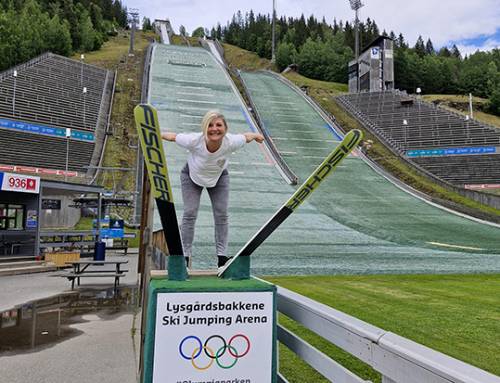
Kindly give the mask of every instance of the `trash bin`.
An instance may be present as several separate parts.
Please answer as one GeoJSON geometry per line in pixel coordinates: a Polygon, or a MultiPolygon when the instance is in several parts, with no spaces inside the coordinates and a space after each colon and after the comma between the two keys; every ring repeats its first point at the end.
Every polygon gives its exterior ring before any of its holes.
{"type": "Polygon", "coordinates": [[[107,243],[98,241],[99,242],[95,242],[94,255],[94,261],[103,261],[105,260],[105,256],[106,244],[107,243]]]}

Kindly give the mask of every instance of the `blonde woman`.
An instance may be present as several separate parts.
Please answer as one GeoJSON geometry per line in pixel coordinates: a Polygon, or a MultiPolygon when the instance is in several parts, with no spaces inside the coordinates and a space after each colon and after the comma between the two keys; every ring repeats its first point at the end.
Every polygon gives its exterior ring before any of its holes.
{"type": "Polygon", "coordinates": [[[215,234],[216,254],[218,258],[218,267],[224,266],[227,261],[228,227],[229,175],[227,170],[228,162],[228,156],[248,143],[255,141],[262,144],[264,138],[261,134],[248,132],[243,134],[234,134],[228,133],[228,127],[224,116],[217,111],[208,111],[203,118],[201,125],[202,132],[196,133],[178,133],[166,132],[162,133],[162,138],[175,143],[189,151],[187,163],[182,170],[180,178],[184,208],[181,229],[181,235],[186,263],[190,265],[195,225],[200,203],[201,193],[206,187],[211,201],[215,226],[215,234]]]}

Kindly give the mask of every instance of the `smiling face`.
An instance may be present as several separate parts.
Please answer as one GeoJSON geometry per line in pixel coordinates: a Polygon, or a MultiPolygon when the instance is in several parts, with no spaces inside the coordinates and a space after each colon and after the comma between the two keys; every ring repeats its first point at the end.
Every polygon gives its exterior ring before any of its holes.
{"type": "Polygon", "coordinates": [[[208,124],[206,132],[206,137],[207,143],[216,143],[221,142],[226,133],[227,129],[224,119],[218,117],[211,120],[208,124]]]}

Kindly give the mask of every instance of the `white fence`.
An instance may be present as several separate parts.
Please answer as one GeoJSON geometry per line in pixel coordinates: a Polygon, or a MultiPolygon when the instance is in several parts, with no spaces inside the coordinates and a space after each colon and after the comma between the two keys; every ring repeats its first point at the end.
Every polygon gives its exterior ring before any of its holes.
{"type": "MultiPolygon", "coordinates": [[[[278,286],[278,311],[306,327],[325,339],[369,365],[381,374],[383,383],[500,383],[500,378],[487,372],[390,332],[381,329],[284,288],[278,286]]],[[[280,325],[278,331],[278,339],[328,380],[337,383],[360,383],[366,381],[351,372],[280,325]]],[[[287,383],[286,377],[279,374],[278,382],[287,383]]]]}

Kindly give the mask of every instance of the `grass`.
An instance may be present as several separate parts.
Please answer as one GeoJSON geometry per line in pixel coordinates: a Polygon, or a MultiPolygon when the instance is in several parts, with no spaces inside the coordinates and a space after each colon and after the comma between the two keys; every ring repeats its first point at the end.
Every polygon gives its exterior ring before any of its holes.
{"type": "MultiPolygon", "coordinates": [[[[497,360],[500,350],[500,275],[415,275],[276,277],[266,279],[283,287],[297,292],[371,324],[409,339],[500,376],[500,365],[497,360]]],[[[286,317],[280,316],[280,322],[319,349],[365,379],[380,383],[380,375],[364,364],[286,317]]],[[[312,383],[327,382],[284,348],[280,354],[280,368],[291,382],[305,382],[312,383]]]]}
{"type": "MultiPolygon", "coordinates": [[[[366,140],[371,139],[374,143],[368,154],[376,162],[387,171],[408,185],[438,200],[445,200],[465,207],[465,212],[472,215],[476,210],[484,219],[488,216],[500,216],[500,210],[477,202],[436,184],[419,173],[413,168],[402,161],[381,143],[378,138],[365,129],[341,107],[332,98],[349,90],[346,84],[309,79],[295,72],[288,72],[284,76],[300,87],[304,86],[308,87],[308,94],[318,102],[325,110],[334,115],[338,123],[347,131],[354,129],[359,129],[363,131],[366,140]]],[[[275,69],[269,60],[260,58],[254,53],[229,44],[223,44],[225,52],[224,56],[229,66],[244,70],[275,69]]],[[[232,76],[240,91],[243,94],[239,81],[232,76]]],[[[457,100],[452,96],[442,96],[448,101],[457,100]]],[[[485,102],[484,100],[476,98],[475,103],[485,102]]]]}
{"type": "MultiPolygon", "coordinates": [[[[136,31],[134,45],[134,55],[129,55],[130,36],[129,32],[122,31],[104,44],[99,51],[85,53],[85,62],[94,65],[117,71],[116,90],[114,96],[110,127],[113,134],[108,137],[104,155],[103,166],[108,167],[132,168],[132,171],[102,172],[97,182],[118,193],[129,193],[134,190],[135,180],[136,149],[132,147],[137,144],[135,125],[133,118],[133,108],[140,102],[144,54],[146,49],[154,35],[150,32],[136,31]]],[[[112,211],[127,220],[131,213],[131,209],[121,209],[112,211]]],[[[73,58],[80,60],[80,54],[76,54],[73,58]]]]}
{"type": "Polygon", "coordinates": [[[309,87],[309,90],[321,90],[325,93],[321,96],[334,96],[349,92],[347,84],[337,83],[318,80],[310,79],[299,74],[295,72],[289,72],[283,75],[300,87],[304,86],[309,87]]]}
{"type": "MultiPolygon", "coordinates": [[[[500,216],[500,210],[477,202],[436,184],[420,174],[411,167],[403,162],[394,154],[372,134],[361,126],[355,119],[336,103],[332,96],[341,92],[338,88],[338,84],[312,80],[308,79],[309,89],[309,95],[315,99],[325,110],[334,115],[338,123],[347,131],[354,129],[359,129],[363,131],[365,140],[371,139],[374,143],[368,154],[370,158],[377,162],[381,167],[401,180],[406,184],[438,200],[446,200],[451,202],[482,213],[487,215],[500,216]]],[[[286,77],[299,86],[305,84],[304,77],[296,74],[286,74],[286,77]]]]}
{"type": "MultiPolygon", "coordinates": [[[[82,217],[76,225],[75,224],[74,230],[92,230],[93,228],[93,222],[94,218],[92,217],[82,217]]],[[[135,238],[126,238],[128,239],[129,247],[132,248],[138,248],[139,246],[139,240],[140,234],[138,229],[133,229],[125,227],[124,231],[127,233],[131,234],[135,234],[135,238]]]]}
{"type": "MultiPolygon", "coordinates": [[[[433,94],[421,96],[424,101],[436,103],[445,108],[459,113],[465,115],[469,113],[469,97],[464,95],[440,95],[433,94]]],[[[500,117],[490,114],[484,112],[489,100],[478,97],[473,97],[473,107],[474,119],[487,124],[500,128],[500,117]]]]}
{"type": "Polygon", "coordinates": [[[224,49],[224,57],[229,66],[235,67],[239,69],[248,71],[265,70],[277,70],[277,68],[272,64],[270,60],[264,58],[260,58],[256,53],[242,49],[233,45],[223,43],[222,45],[224,49]]]}

